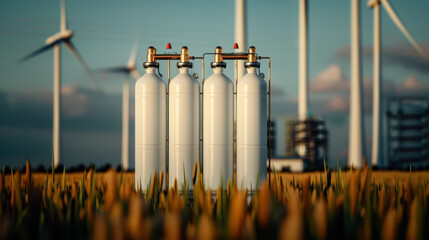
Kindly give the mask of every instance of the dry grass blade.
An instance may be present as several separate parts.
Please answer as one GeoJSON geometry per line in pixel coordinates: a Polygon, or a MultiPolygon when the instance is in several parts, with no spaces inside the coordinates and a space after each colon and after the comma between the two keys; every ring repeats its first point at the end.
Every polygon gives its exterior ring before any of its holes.
{"type": "Polygon", "coordinates": [[[156,173],[150,177],[151,182],[145,186],[145,195],[134,188],[133,173],[127,172],[119,173],[112,169],[105,173],[96,173],[93,169],[89,169],[86,175],[82,172],[65,174],[65,167],[62,176],[51,177],[50,173],[42,174],[32,171],[28,162],[21,174],[15,170],[6,175],[3,170],[0,180],[0,239],[25,239],[29,236],[42,236],[48,238],[60,238],[65,232],[69,238],[118,239],[215,239],[229,238],[234,239],[278,238],[294,239],[312,238],[317,239],[333,238],[338,239],[368,239],[373,237],[387,239],[426,239],[428,225],[429,176],[426,171],[412,172],[399,172],[373,171],[367,167],[362,170],[349,171],[332,173],[337,179],[332,185],[326,184],[323,178],[323,172],[291,174],[287,173],[273,174],[270,187],[267,181],[263,182],[252,198],[234,187],[230,178],[224,192],[223,186],[217,188],[215,200],[211,189],[205,190],[197,163],[194,193],[194,199],[189,199],[189,195],[179,190],[177,180],[170,179],[172,187],[168,189],[168,194],[160,189],[167,173],[163,172],[156,173]]]}
{"type": "Polygon", "coordinates": [[[162,190],[164,177],[164,173],[165,172],[161,171],[159,177],[159,189],[162,190]]]}
{"type": "Polygon", "coordinates": [[[232,185],[231,179],[228,180],[227,189],[227,198],[230,199],[230,197],[232,185]]]}
{"type": "Polygon", "coordinates": [[[196,183],[197,175],[198,161],[196,161],[193,168],[192,179],[193,185],[197,184],[196,183]]]}
{"type": "Polygon", "coordinates": [[[154,197],[154,193],[157,182],[157,174],[155,171],[152,177],[150,188],[150,190],[149,197],[152,198],[154,197]]]}

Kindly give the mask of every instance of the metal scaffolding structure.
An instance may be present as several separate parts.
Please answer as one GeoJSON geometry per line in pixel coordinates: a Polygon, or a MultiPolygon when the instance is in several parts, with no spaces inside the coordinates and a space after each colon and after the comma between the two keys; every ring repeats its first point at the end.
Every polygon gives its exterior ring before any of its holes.
{"type": "Polygon", "coordinates": [[[328,132],[325,121],[323,120],[312,118],[308,118],[304,120],[294,120],[289,122],[287,133],[289,134],[288,139],[288,152],[293,155],[301,157],[304,161],[307,168],[319,168],[323,166],[323,160],[328,157],[328,132]]]}
{"type": "Polygon", "coordinates": [[[428,98],[420,97],[391,97],[388,101],[386,117],[387,115],[387,154],[388,166],[396,167],[405,166],[412,164],[429,162],[429,102],[428,98]]]}

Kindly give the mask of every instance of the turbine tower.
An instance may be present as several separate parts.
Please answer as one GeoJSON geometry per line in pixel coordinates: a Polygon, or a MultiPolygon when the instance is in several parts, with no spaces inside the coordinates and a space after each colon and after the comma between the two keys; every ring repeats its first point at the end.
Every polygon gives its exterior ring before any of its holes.
{"type": "Polygon", "coordinates": [[[140,73],[136,69],[136,61],[138,46],[138,41],[136,41],[133,48],[128,61],[125,66],[113,67],[104,69],[102,72],[109,73],[120,73],[125,74],[123,85],[122,102],[122,137],[121,160],[122,166],[124,170],[128,170],[129,166],[129,102],[130,94],[129,96],[130,90],[130,76],[131,74],[136,81],[140,78],[140,73]]]}
{"type": "MultiPolygon", "coordinates": [[[[246,4],[246,0],[236,0],[235,5],[235,41],[238,45],[238,49],[235,51],[238,52],[243,53],[247,51],[247,29],[246,4]]],[[[245,61],[243,60],[238,60],[238,71],[236,72],[236,76],[239,80],[245,73],[244,63],[245,61]]]]}
{"type": "Polygon", "coordinates": [[[307,59],[308,55],[307,51],[308,47],[307,39],[308,40],[307,34],[308,32],[307,28],[308,24],[308,17],[307,12],[308,14],[307,6],[308,0],[299,0],[299,91],[298,112],[298,116],[299,120],[305,120],[307,116],[308,108],[308,72],[307,68],[308,64],[308,60],[307,59]]]}
{"type": "Polygon", "coordinates": [[[351,69],[350,92],[349,137],[348,165],[354,167],[361,168],[363,159],[365,155],[364,144],[364,137],[362,115],[362,85],[360,59],[361,55],[360,37],[359,0],[351,0],[351,69]]]}
{"type": "Polygon", "coordinates": [[[380,33],[380,4],[382,4],[386,10],[386,11],[392,20],[402,32],[411,44],[417,51],[420,55],[425,56],[424,52],[408,32],[395,12],[387,0],[370,0],[368,3],[368,7],[373,8],[374,14],[374,27],[373,60],[373,113],[372,146],[372,165],[379,165],[383,159],[383,139],[381,121],[381,111],[382,113],[380,102],[381,100],[382,84],[380,83],[382,74],[381,70],[380,49],[381,44],[380,33]]]}
{"type": "Polygon", "coordinates": [[[57,33],[47,38],[43,47],[31,53],[20,60],[22,62],[40,54],[51,48],[54,48],[54,62],[53,105],[53,157],[54,167],[58,166],[61,160],[61,140],[60,125],[61,87],[61,47],[62,42],[77,59],[100,91],[102,89],[87,64],[84,60],[71,41],[73,34],[71,30],[67,28],[67,24],[65,4],[64,0],[61,0],[61,10],[60,31],[57,33]]]}

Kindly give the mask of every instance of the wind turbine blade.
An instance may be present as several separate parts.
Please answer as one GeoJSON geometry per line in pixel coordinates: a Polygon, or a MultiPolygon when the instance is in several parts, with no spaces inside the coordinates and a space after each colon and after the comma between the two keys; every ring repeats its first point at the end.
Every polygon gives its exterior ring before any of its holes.
{"type": "Polygon", "coordinates": [[[417,43],[412,37],[407,30],[398,16],[395,12],[393,8],[389,3],[387,0],[381,0],[382,3],[385,9],[392,20],[397,26],[405,36],[411,44],[417,51],[421,56],[425,57],[426,55],[419,45],[417,43]]]}
{"type": "Polygon", "coordinates": [[[48,45],[46,45],[27,55],[18,61],[20,63],[25,61],[33,57],[38,55],[47,50],[51,48],[55,45],[61,42],[63,40],[61,39],[60,39],[48,45]]]}
{"type": "Polygon", "coordinates": [[[103,91],[102,90],[101,86],[90,69],[88,65],[84,60],[73,44],[72,45],[71,41],[66,41],[64,42],[66,46],[70,51],[77,59],[90,77],[96,86],[96,87],[99,91],[103,91]]]}
{"type": "Polygon", "coordinates": [[[107,68],[103,68],[95,70],[96,73],[127,73],[130,71],[125,67],[109,67],[107,68]]]}
{"type": "Polygon", "coordinates": [[[139,72],[136,70],[134,69],[130,71],[130,72],[136,81],[137,80],[141,77],[141,76],[139,72]]]}
{"type": "Polygon", "coordinates": [[[66,12],[65,1],[63,0],[61,0],[61,22],[60,29],[61,31],[65,31],[67,29],[66,16],[66,12]]]}
{"type": "Polygon", "coordinates": [[[128,61],[128,64],[126,65],[130,66],[135,67],[136,60],[139,44],[139,42],[137,38],[134,43],[134,45],[128,61]]]}

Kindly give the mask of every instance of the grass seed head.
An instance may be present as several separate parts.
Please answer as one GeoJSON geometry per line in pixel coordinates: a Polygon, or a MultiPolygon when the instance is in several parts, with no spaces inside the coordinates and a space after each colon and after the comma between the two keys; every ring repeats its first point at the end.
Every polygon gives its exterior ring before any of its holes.
{"type": "Polygon", "coordinates": [[[93,168],[91,168],[88,173],[86,178],[85,187],[87,195],[87,196],[91,196],[92,187],[93,175],[93,168]]]}
{"type": "Polygon", "coordinates": [[[118,182],[116,174],[116,171],[112,168],[106,172],[105,175],[104,179],[106,188],[105,191],[105,205],[106,209],[111,209],[116,201],[117,201],[118,191],[118,182]]]}
{"type": "Polygon", "coordinates": [[[141,239],[142,235],[143,215],[143,205],[142,198],[139,196],[135,195],[133,196],[132,196],[129,202],[129,209],[127,218],[126,222],[127,230],[129,233],[132,239],[141,239]]]}
{"type": "Polygon", "coordinates": [[[394,208],[390,208],[386,214],[386,215],[383,220],[382,225],[382,239],[387,240],[395,240],[397,235],[396,231],[397,229],[396,213],[394,208]]]}
{"type": "Polygon", "coordinates": [[[418,198],[416,197],[411,204],[410,210],[409,213],[409,218],[407,230],[406,235],[407,239],[424,239],[425,232],[424,228],[425,226],[424,225],[423,210],[420,203],[418,198]]]}
{"type": "Polygon", "coordinates": [[[268,227],[270,218],[271,199],[269,187],[267,182],[263,182],[260,189],[259,194],[259,200],[257,205],[258,211],[258,222],[261,227],[264,228],[268,227]]]}
{"type": "Polygon", "coordinates": [[[197,239],[196,236],[196,229],[195,224],[191,223],[188,223],[188,224],[186,228],[186,239],[189,240],[193,240],[197,239]]]}
{"type": "Polygon", "coordinates": [[[155,171],[154,174],[153,174],[150,186],[150,190],[149,197],[152,198],[154,197],[155,185],[156,187],[157,181],[157,174],[155,171]]]}
{"type": "Polygon", "coordinates": [[[78,183],[73,183],[71,187],[71,197],[73,200],[77,200],[77,188],[76,184],[78,183]]]}
{"type": "Polygon", "coordinates": [[[175,213],[167,213],[164,222],[164,227],[165,239],[174,240],[178,240],[182,239],[182,230],[181,232],[182,226],[181,221],[179,215],[175,213]]]}
{"type": "Polygon", "coordinates": [[[280,228],[280,239],[284,239],[299,240],[303,239],[303,219],[301,199],[298,190],[292,189],[288,192],[289,199],[288,197],[287,215],[280,228]]]}
{"type": "Polygon", "coordinates": [[[178,188],[177,179],[174,179],[173,189],[175,193],[178,193],[178,188]]]}
{"type": "Polygon", "coordinates": [[[212,240],[213,240],[217,239],[216,234],[217,236],[217,231],[216,227],[211,218],[211,217],[206,214],[203,214],[200,218],[198,226],[197,239],[212,240]]]}
{"type": "Polygon", "coordinates": [[[159,206],[158,206],[160,210],[165,210],[166,208],[166,200],[165,195],[162,191],[159,196],[159,206]]]}
{"type": "Polygon", "coordinates": [[[2,172],[0,172],[0,197],[3,192],[4,186],[4,176],[2,172]]]}
{"type": "Polygon", "coordinates": [[[309,206],[309,202],[310,194],[309,196],[310,184],[310,176],[308,176],[304,178],[302,184],[302,197],[304,205],[305,212],[306,211],[307,211],[309,206]]]}
{"type": "Polygon", "coordinates": [[[313,218],[315,223],[316,233],[318,239],[326,239],[327,237],[327,232],[328,214],[326,202],[322,199],[319,199],[314,205],[314,213],[313,218]]]}
{"type": "Polygon", "coordinates": [[[350,176],[350,178],[349,185],[350,183],[349,190],[349,194],[350,212],[352,217],[354,217],[356,213],[357,202],[358,194],[359,174],[356,172],[350,176]]]}
{"type": "Polygon", "coordinates": [[[31,168],[29,160],[27,158],[26,165],[26,176],[25,180],[26,182],[26,186],[27,192],[30,190],[32,182],[30,181],[32,181],[31,176],[31,168]]]}
{"type": "Polygon", "coordinates": [[[236,191],[232,196],[228,216],[228,234],[230,239],[241,239],[243,230],[243,226],[247,212],[246,210],[247,208],[246,199],[247,195],[247,191],[243,192],[236,191]]]}
{"type": "Polygon", "coordinates": [[[98,213],[100,214],[97,214],[94,221],[93,234],[92,238],[95,240],[102,240],[109,239],[110,234],[107,218],[103,215],[105,214],[98,213]]]}

